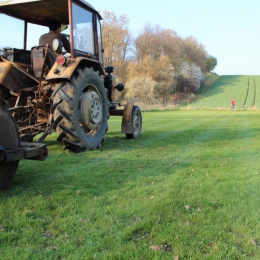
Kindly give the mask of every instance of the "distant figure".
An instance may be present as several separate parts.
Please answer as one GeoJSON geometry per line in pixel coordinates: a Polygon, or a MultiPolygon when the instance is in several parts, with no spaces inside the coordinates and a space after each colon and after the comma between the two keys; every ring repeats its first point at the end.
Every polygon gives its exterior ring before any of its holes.
{"type": "Polygon", "coordinates": [[[70,52],[70,44],[68,40],[65,35],[61,34],[61,23],[57,20],[54,19],[50,21],[49,26],[49,32],[41,36],[39,40],[39,45],[43,45],[48,43],[50,47],[52,47],[52,43],[54,39],[59,39],[63,44],[63,46],[67,52],[70,52]]]}
{"type": "Polygon", "coordinates": [[[231,104],[231,109],[233,112],[235,105],[236,99],[232,99],[231,104]]]}

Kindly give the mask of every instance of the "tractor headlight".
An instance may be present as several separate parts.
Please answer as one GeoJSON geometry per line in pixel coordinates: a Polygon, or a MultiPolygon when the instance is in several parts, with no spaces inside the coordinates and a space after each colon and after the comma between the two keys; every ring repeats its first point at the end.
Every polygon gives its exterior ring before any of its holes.
{"type": "Polygon", "coordinates": [[[54,52],[60,54],[58,53],[62,53],[61,52],[63,45],[61,41],[57,39],[54,39],[52,43],[52,49],[54,52]]]}

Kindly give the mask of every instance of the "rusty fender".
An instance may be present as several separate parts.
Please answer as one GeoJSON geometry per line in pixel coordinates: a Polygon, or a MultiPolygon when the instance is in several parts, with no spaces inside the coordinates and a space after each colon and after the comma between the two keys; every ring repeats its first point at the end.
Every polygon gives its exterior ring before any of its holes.
{"type": "Polygon", "coordinates": [[[126,103],[124,110],[114,109],[110,109],[109,112],[111,116],[122,116],[121,133],[127,134],[131,134],[133,131],[134,130],[132,126],[132,111],[134,104],[138,99],[135,98],[130,100],[126,103]]]}
{"type": "Polygon", "coordinates": [[[77,57],[74,59],[69,59],[65,66],[60,66],[55,62],[51,69],[45,78],[46,80],[65,79],[70,79],[74,72],[78,67],[82,62],[86,67],[94,67],[92,68],[96,71],[99,71],[100,75],[102,75],[104,74],[103,70],[100,65],[98,61],[96,61],[83,57],[77,57]],[[57,72],[54,71],[56,70],[57,72]]]}
{"type": "Polygon", "coordinates": [[[2,84],[10,71],[12,67],[13,66],[9,63],[5,62],[1,62],[0,65],[0,84],[2,84]]]}
{"type": "Polygon", "coordinates": [[[134,98],[127,102],[124,109],[122,121],[121,128],[121,132],[125,134],[131,134],[134,130],[132,124],[132,111],[134,104],[138,99],[134,98]]]}

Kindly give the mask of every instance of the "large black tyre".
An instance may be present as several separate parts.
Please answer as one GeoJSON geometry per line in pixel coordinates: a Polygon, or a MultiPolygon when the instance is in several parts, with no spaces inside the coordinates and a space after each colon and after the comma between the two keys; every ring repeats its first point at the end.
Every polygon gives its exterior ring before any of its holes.
{"type": "Polygon", "coordinates": [[[4,104],[6,107],[5,102],[4,100],[8,93],[8,89],[7,89],[4,87],[0,85],[0,104],[4,104]]]}
{"type": "MultiPolygon", "coordinates": [[[[1,104],[0,105],[0,123],[1,121],[0,128],[0,146],[1,146],[6,150],[17,150],[20,146],[19,136],[15,121],[14,120],[8,110],[1,104]]],[[[1,161],[0,164],[0,191],[7,189],[7,188],[13,179],[16,173],[18,167],[19,161],[9,162],[1,161]]]]}
{"type": "Polygon", "coordinates": [[[140,137],[139,136],[141,132],[142,126],[142,116],[140,108],[137,106],[133,106],[131,118],[131,122],[133,130],[133,132],[129,134],[126,134],[126,138],[129,139],[140,137]]]}
{"type": "Polygon", "coordinates": [[[52,110],[54,122],[53,127],[58,134],[58,140],[63,142],[64,148],[74,152],[81,152],[87,150],[95,149],[101,147],[101,143],[104,139],[104,137],[107,127],[107,122],[109,114],[108,109],[107,91],[98,73],[91,68],[78,68],[72,77],[69,82],[64,82],[62,87],[55,93],[53,100],[53,105],[52,110]]]}

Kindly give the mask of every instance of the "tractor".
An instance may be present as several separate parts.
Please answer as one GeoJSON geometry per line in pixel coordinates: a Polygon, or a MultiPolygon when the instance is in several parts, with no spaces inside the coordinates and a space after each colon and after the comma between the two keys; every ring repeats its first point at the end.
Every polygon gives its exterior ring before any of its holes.
{"type": "Polygon", "coordinates": [[[5,190],[15,175],[20,159],[28,159],[43,160],[48,157],[47,147],[43,142],[48,135],[55,131],[57,135],[57,141],[62,142],[63,148],[75,153],[100,148],[105,138],[105,134],[108,129],[108,120],[110,116],[122,116],[121,132],[126,135],[127,139],[136,138],[140,135],[142,126],[142,116],[140,108],[134,104],[138,99],[129,100],[125,105],[115,100],[115,93],[124,89],[124,85],[118,82],[113,72],[114,66],[104,66],[101,24],[102,17],[90,4],[83,0],[10,0],[0,2],[1,35],[0,44],[1,53],[0,60],[0,190],[5,190]],[[47,33],[50,19],[56,19],[61,22],[64,36],[69,40],[70,52],[66,51],[59,39],[54,39],[51,45],[47,44],[39,45],[39,32],[47,33]],[[20,28],[11,29],[12,24],[19,24],[20,28]],[[8,38],[12,41],[7,46],[3,46],[8,38]]]}

